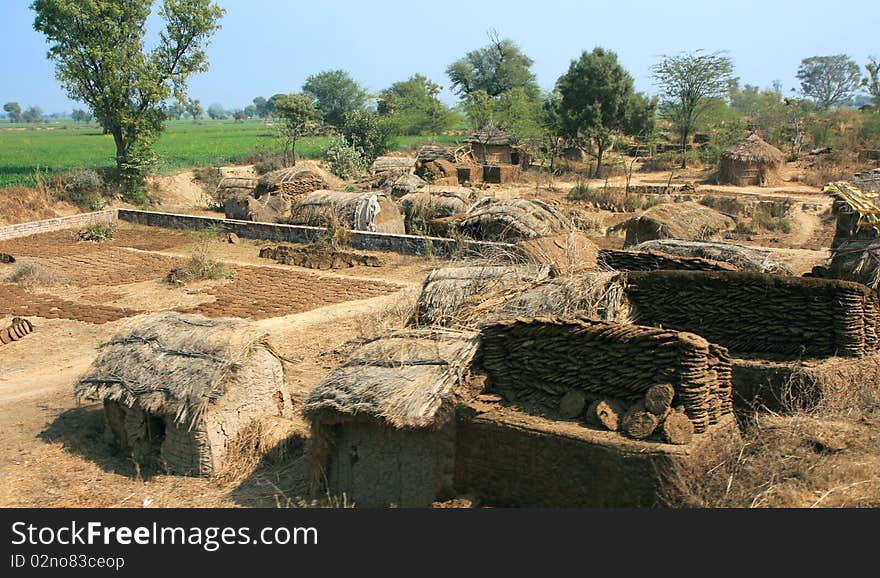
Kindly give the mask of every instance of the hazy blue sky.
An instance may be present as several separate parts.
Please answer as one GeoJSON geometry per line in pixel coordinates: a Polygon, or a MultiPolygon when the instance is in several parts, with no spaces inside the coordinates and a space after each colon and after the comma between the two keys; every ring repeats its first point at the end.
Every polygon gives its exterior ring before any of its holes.
{"type": "MultiPolygon", "coordinates": [[[[663,54],[695,49],[728,50],[742,83],[766,86],[779,79],[786,91],[797,86],[794,76],[801,58],[816,55],[847,53],[863,66],[869,54],[880,56],[880,9],[876,0],[851,0],[839,3],[826,0],[713,2],[676,0],[579,2],[571,0],[491,1],[485,0],[426,2],[379,0],[366,2],[254,0],[219,0],[228,11],[209,49],[211,70],[191,81],[191,94],[206,106],[217,101],[228,108],[245,106],[254,96],[297,91],[308,74],[340,67],[375,92],[418,71],[446,87],[445,67],[466,52],[484,45],[490,28],[516,41],[535,62],[533,69],[542,88],[549,89],[581,51],[599,45],[615,51],[634,77],[639,90],[653,92],[649,68],[663,54]]],[[[46,46],[42,36],[34,31],[30,0],[0,0],[0,103],[15,100],[24,106],[38,105],[46,112],[62,112],[73,108],[54,78],[54,66],[45,59],[46,46]]],[[[450,104],[455,99],[447,90],[442,97],[450,104]]]]}

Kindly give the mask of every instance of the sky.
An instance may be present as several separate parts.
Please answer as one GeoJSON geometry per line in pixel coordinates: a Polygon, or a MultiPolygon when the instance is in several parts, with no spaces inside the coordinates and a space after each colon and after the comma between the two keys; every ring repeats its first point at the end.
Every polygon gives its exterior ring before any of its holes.
{"type": "MultiPolygon", "coordinates": [[[[655,93],[650,67],[663,55],[695,50],[726,51],[734,62],[741,83],[768,87],[778,79],[786,93],[798,86],[795,76],[800,60],[813,55],[848,54],[863,68],[869,55],[880,56],[880,10],[876,0],[851,0],[839,5],[827,0],[718,2],[713,0],[615,1],[533,0],[446,0],[436,3],[389,0],[354,1],[218,0],[227,12],[208,49],[211,71],[192,77],[189,96],[200,99],[204,107],[217,102],[229,109],[244,107],[256,96],[299,91],[307,76],[327,69],[344,69],[374,93],[416,73],[424,74],[442,86],[449,87],[445,67],[469,51],[487,45],[489,29],[515,41],[534,62],[533,70],[542,89],[548,90],[581,52],[599,46],[615,51],[641,91],[655,93]]],[[[54,65],[46,59],[45,39],[34,30],[30,0],[0,0],[0,102],[17,101],[25,108],[36,104],[46,113],[65,112],[82,105],[69,101],[54,77],[54,65]]],[[[159,18],[149,19],[150,38],[155,38],[159,18]]],[[[457,98],[446,88],[440,97],[450,105],[457,98]]]]}

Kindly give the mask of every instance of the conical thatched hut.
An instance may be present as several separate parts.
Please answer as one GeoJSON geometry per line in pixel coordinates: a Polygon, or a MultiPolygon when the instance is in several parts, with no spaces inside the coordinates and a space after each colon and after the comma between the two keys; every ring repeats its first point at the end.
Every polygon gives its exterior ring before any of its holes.
{"type": "Polygon", "coordinates": [[[129,450],[138,463],[157,463],[173,474],[209,476],[221,469],[229,441],[255,418],[282,414],[291,403],[284,391],[284,373],[281,361],[268,343],[266,335],[255,330],[244,321],[226,318],[211,319],[197,315],[162,313],[134,318],[104,346],[99,356],[74,389],[77,399],[103,400],[108,431],[122,448],[129,450]]]}
{"type": "Polygon", "coordinates": [[[719,177],[720,182],[743,186],[755,185],[762,186],[771,186],[781,182],[780,171],[784,162],[784,157],[783,153],[760,138],[757,134],[753,133],[746,139],[722,153],[719,177]]]}

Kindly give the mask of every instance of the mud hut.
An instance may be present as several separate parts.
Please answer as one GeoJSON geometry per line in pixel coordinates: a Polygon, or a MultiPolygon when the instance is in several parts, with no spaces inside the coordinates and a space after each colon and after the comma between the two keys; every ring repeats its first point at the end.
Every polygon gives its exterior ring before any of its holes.
{"type": "Polygon", "coordinates": [[[482,164],[509,164],[518,165],[525,161],[524,156],[514,144],[511,136],[499,128],[492,126],[488,126],[471,134],[465,141],[470,145],[475,159],[482,164]]]}
{"type": "Polygon", "coordinates": [[[722,153],[719,175],[719,182],[742,186],[772,186],[782,181],[780,172],[784,162],[784,157],[783,153],[760,138],[757,134],[753,133],[746,139],[722,153]]]}
{"type": "Polygon", "coordinates": [[[692,201],[679,203],[666,203],[652,207],[642,213],[610,229],[609,232],[625,231],[625,248],[647,241],[658,239],[700,240],[712,239],[723,233],[734,229],[736,224],[733,219],[713,209],[692,201]]]}
{"type": "Polygon", "coordinates": [[[86,374],[75,387],[76,399],[103,401],[108,431],[118,445],[129,451],[138,463],[162,465],[167,472],[184,475],[211,476],[223,467],[228,443],[255,418],[282,414],[291,404],[284,391],[284,373],[281,361],[267,341],[267,337],[241,320],[174,313],[162,313],[133,318],[106,344],[86,374]]]}
{"type": "Polygon", "coordinates": [[[294,200],[291,207],[291,216],[289,220],[291,224],[325,227],[330,226],[337,222],[353,230],[397,234],[405,234],[404,217],[396,203],[384,193],[378,192],[353,193],[327,190],[323,190],[310,193],[294,200]]]}
{"type": "Polygon", "coordinates": [[[562,214],[548,204],[536,199],[518,199],[498,200],[488,197],[479,201],[470,208],[459,225],[460,231],[467,236],[478,240],[508,242],[512,242],[557,234],[567,230],[566,221],[562,214]]]}
{"type": "Polygon", "coordinates": [[[472,397],[476,392],[469,390],[468,370],[477,347],[475,334],[438,330],[410,330],[393,333],[368,342],[352,353],[348,360],[313,389],[303,410],[312,427],[312,439],[309,451],[313,463],[315,480],[325,480],[331,495],[344,494],[358,506],[379,507],[393,504],[402,507],[429,506],[434,500],[452,497],[456,437],[455,406],[460,400],[472,397]]]}

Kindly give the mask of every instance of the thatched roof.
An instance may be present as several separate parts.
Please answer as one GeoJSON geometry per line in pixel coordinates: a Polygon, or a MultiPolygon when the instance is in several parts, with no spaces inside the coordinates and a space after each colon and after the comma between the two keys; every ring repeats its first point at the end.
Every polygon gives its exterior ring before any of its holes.
{"type": "Polygon", "coordinates": [[[352,353],[348,360],[313,389],[303,410],[304,415],[314,422],[329,423],[344,421],[361,416],[379,420],[395,428],[423,428],[442,425],[452,418],[452,408],[477,347],[477,335],[473,333],[442,330],[407,330],[397,332],[369,341],[352,353]]]}
{"type": "Polygon", "coordinates": [[[117,401],[129,407],[136,405],[149,412],[173,418],[178,424],[189,426],[196,422],[212,401],[222,396],[236,384],[237,371],[244,366],[255,349],[262,348],[274,353],[268,342],[268,335],[258,331],[245,321],[228,318],[208,318],[198,315],[175,313],[160,313],[131,318],[115,336],[103,346],[98,357],[74,389],[75,396],[80,399],[117,401]]]}
{"type": "Polygon", "coordinates": [[[535,199],[517,199],[497,200],[489,197],[485,197],[472,206],[459,226],[463,233],[475,239],[512,242],[557,234],[568,229],[565,219],[557,210],[542,201],[535,199]]]}
{"type": "Polygon", "coordinates": [[[493,126],[489,126],[476,131],[469,136],[465,142],[472,144],[481,144],[491,146],[504,146],[512,144],[512,140],[509,134],[497,127],[493,126]]]}
{"type": "Polygon", "coordinates": [[[672,255],[680,257],[705,259],[717,262],[728,263],[735,266],[739,270],[744,271],[777,274],[791,275],[792,271],[786,264],[778,260],[771,251],[756,248],[734,243],[719,241],[686,241],[675,239],[659,239],[644,242],[630,248],[631,251],[640,251],[672,255]]]}
{"type": "Polygon", "coordinates": [[[299,197],[292,203],[290,222],[295,224],[324,227],[330,226],[333,215],[344,225],[355,230],[400,234],[405,233],[404,218],[397,205],[388,195],[379,191],[353,192],[318,190],[299,197]]]}
{"type": "Polygon", "coordinates": [[[396,172],[413,172],[415,169],[416,159],[412,157],[384,156],[375,159],[371,166],[371,172],[375,174],[391,171],[396,172]]]}
{"type": "Polygon", "coordinates": [[[759,137],[756,133],[752,133],[749,137],[728,149],[722,153],[722,159],[732,160],[738,162],[754,164],[771,164],[776,165],[780,164],[784,161],[784,157],[783,153],[759,137]]]}
{"type": "Polygon", "coordinates": [[[873,229],[880,235],[880,207],[876,204],[880,194],[871,192],[866,192],[845,181],[829,183],[824,187],[823,192],[829,195],[835,200],[834,209],[839,214],[845,212],[858,215],[858,226],[866,225],[873,229]]]}
{"type": "Polygon", "coordinates": [[[880,240],[853,240],[843,242],[834,248],[829,269],[832,278],[858,282],[876,290],[880,288],[880,240]]]}
{"type": "Polygon", "coordinates": [[[626,240],[624,244],[628,247],[649,240],[667,238],[671,239],[692,240],[707,239],[721,232],[734,229],[736,223],[732,218],[699,203],[691,201],[677,203],[666,203],[649,208],[643,213],[623,222],[613,229],[626,229],[626,240]]]}
{"type": "Polygon", "coordinates": [[[267,173],[260,177],[254,191],[254,196],[259,197],[266,193],[277,191],[284,193],[295,194],[306,193],[325,188],[328,186],[324,176],[309,168],[302,166],[294,166],[280,169],[267,173]]]}

